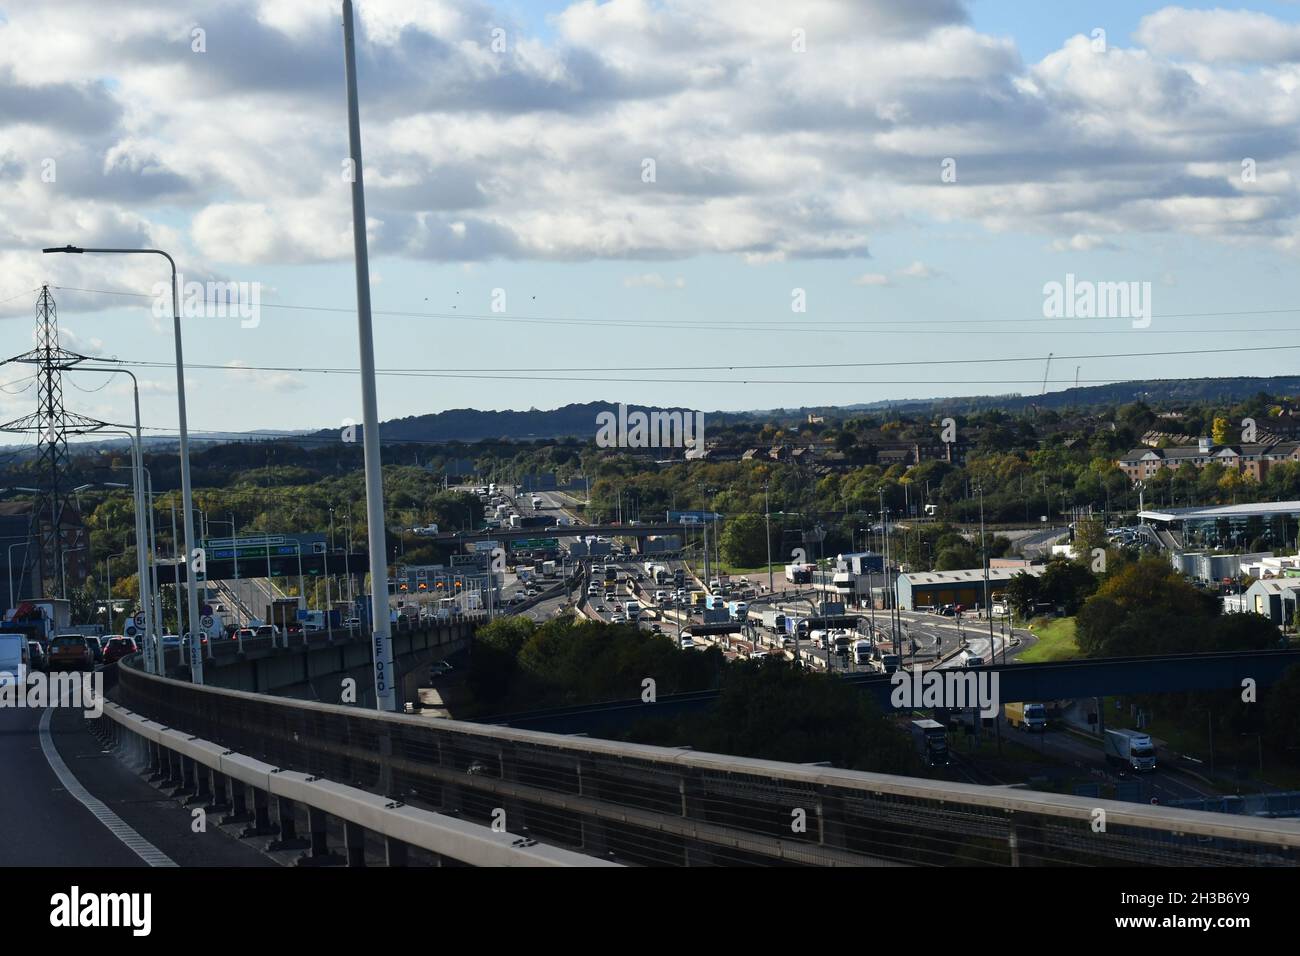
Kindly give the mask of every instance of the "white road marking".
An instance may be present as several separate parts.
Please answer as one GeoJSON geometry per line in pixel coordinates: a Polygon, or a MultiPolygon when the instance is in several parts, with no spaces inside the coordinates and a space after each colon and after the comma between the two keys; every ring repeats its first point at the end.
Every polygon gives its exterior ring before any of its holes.
{"type": "Polygon", "coordinates": [[[78,780],[59,755],[53,743],[49,728],[53,711],[47,708],[42,715],[39,726],[41,748],[49,766],[66,790],[118,839],[151,867],[177,867],[176,863],[155,846],[146,840],[85,788],[78,780]]]}

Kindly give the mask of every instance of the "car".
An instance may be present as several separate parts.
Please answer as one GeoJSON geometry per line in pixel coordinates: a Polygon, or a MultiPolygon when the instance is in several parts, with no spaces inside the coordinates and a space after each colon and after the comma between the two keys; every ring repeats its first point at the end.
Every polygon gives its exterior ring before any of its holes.
{"type": "Polygon", "coordinates": [[[447,660],[441,660],[430,665],[429,677],[432,679],[444,676],[450,673],[454,670],[453,666],[447,660]]]}
{"type": "Polygon", "coordinates": [[[663,603],[669,599],[669,592],[662,590],[657,590],[654,596],[654,600],[659,603],[663,603]]]}
{"type": "Polygon", "coordinates": [[[540,593],[537,588],[533,587],[529,587],[526,592],[527,597],[532,597],[536,596],[540,593]]]}
{"type": "Polygon", "coordinates": [[[528,596],[525,592],[517,591],[512,595],[511,602],[516,604],[525,602],[528,598],[528,596]]]}
{"type": "Polygon", "coordinates": [[[45,646],[38,641],[33,640],[28,642],[30,666],[34,669],[41,670],[48,670],[48,655],[45,646]]]}
{"type": "Polygon", "coordinates": [[[136,653],[139,649],[134,639],[126,636],[113,636],[108,638],[103,654],[103,660],[105,664],[113,663],[130,654],[136,653]]]}
{"type": "Polygon", "coordinates": [[[946,604],[939,607],[938,613],[942,616],[954,616],[955,612],[955,606],[951,604],[946,604]]]}
{"type": "Polygon", "coordinates": [[[179,649],[180,645],[180,636],[173,634],[164,634],[161,639],[164,650],[172,650],[179,649]]]}
{"type": "Polygon", "coordinates": [[[611,616],[611,624],[621,624],[626,623],[626,616],[621,613],[616,613],[611,616]]]}
{"type": "Polygon", "coordinates": [[[344,627],[350,629],[361,629],[361,621],[359,618],[353,617],[345,620],[344,623],[344,627]]]}
{"type": "Polygon", "coordinates": [[[595,607],[596,612],[606,612],[608,609],[606,605],[600,604],[595,607]]]}
{"type": "Polygon", "coordinates": [[[255,633],[255,637],[260,638],[266,638],[277,639],[279,632],[275,625],[265,624],[256,628],[255,633]]]}
{"type": "Polygon", "coordinates": [[[648,629],[653,633],[658,634],[662,633],[662,627],[657,623],[652,623],[648,629]]]}
{"type": "Polygon", "coordinates": [[[95,636],[85,636],[83,639],[91,652],[94,663],[98,663],[102,662],[103,656],[103,645],[99,637],[95,636]]]}
{"type": "Polygon", "coordinates": [[[93,654],[83,635],[74,634],[56,636],[50,644],[48,665],[50,670],[91,670],[94,666],[93,654]]]}
{"type": "Polygon", "coordinates": [[[247,641],[255,639],[257,635],[255,629],[250,627],[244,627],[238,629],[233,636],[234,639],[247,641]]]}

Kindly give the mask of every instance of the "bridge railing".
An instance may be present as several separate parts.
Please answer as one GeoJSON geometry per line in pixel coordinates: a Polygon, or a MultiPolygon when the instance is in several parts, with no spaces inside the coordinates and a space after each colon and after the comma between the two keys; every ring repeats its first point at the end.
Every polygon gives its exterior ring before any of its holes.
{"type": "Polygon", "coordinates": [[[186,684],[124,667],[117,692],[121,705],[139,714],[260,761],[415,805],[484,822],[503,818],[508,829],[540,840],[629,863],[656,865],[745,864],[870,865],[910,864],[1067,865],[1296,865],[1300,848],[1300,823],[817,767],[371,711],[186,684]]]}
{"type": "Polygon", "coordinates": [[[274,837],[265,845],[268,851],[305,851],[296,861],[301,865],[367,865],[367,847],[379,842],[384,864],[398,867],[426,861],[435,865],[451,862],[482,866],[599,866],[611,863],[547,845],[497,827],[481,826],[309,774],[287,770],[167,726],[109,702],[91,726],[102,742],[174,798],[187,798],[187,805],[197,805],[226,825],[242,825],[241,838],[274,837]],[[342,854],[330,846],[331,823],[342,832],[342,854]],[[306,824],[301,836],[297,827],[301,819],[306,824]]]}

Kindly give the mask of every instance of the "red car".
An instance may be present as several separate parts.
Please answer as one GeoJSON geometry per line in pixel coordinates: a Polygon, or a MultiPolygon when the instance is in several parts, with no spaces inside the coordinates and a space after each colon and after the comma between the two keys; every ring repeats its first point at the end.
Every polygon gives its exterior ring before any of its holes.
{"type": "Polygon", "coordinates": [[[133,638],[122,636],[115,636],[108,639],[103,655],[104,664],[113,663],[130,654],[138,652],[139,648],[133,638]]]}

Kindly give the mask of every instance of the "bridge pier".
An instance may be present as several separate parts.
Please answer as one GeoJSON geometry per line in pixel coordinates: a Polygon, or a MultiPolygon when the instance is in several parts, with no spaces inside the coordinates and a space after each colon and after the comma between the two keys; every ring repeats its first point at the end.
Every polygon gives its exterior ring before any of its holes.
{"type": "Polygon", "coordinates": [[[206,765],[202,765],[192,760],[188,760],[191,776],[187,779],[193,783],[194,791],[183,803],[184,806],[206,805],[211,802],[212,792],[210,783],[211,777],[211,771],[206,765]]]}
{"type": "Polygon", "coordinates": [[[279,838],[268,843],[265,848],[268,852],[296,849],[306,849],[311,845],[310,841],[297,836],[294,814],[296,809],[293,801],[282,797],[276,797],[276,816],[278,828],[279,838]]]}
{"type": "Polygon", "coordinates": [[[228,793],[229,778],[215,769],[209,769],[211,783],[210,798],[204,807],[205,813],[223,813],[229,810],[228,793]]]}
{"type": "Polygon", "coordinates": [[[228,780],[230,788],[231,808],[219,821],[223,824],[245,823],[252,820],[252,816],[248,811],[246,799],[247,785],[231,776],[228,780]]]}
{"type": "Polygon", "coordinates": [[[150,754],[150,760],[148,782],[161,786],[165,780],[170,778],[170,752],[165,750],[160,745],[153,741],[149,741],[148,746],[150,754]]]}
{"type": "MultiPolygon", "coordinates": [[[[244,829],[239,836],[244,838],[262,836],[279,832],[275,825],[270,821],[269,806],[269,795],[267,791],[245,785],[245,789],[251,789],[253,794],[254,802],[253,825],[244,829]]],[[[242,802],[242,793],[236,804],[237,808],[242,802]]]]}
{"type": "MultiPolygon", "coordinates": [[[[402,841],[389,837],[384,837],[386,862],[388,867],[407,867],[409,863],[409,845],[402,841]]],[[[433,866],[441,866],[441,857],[435,854],[433,866]]]]}
{"type": "Polygon", "coordinates": [[[365,832],[364,828],[351,821],[344,821],[344,838],[347,867],[366,867],[364,846],[365,832]]]}
{"type": "Polygon", "coordinates": [[[325,866],[338,864],[343,858],[331,852],[328,845],[328,814],[314,806],[307,806],[309,837],[307,844],[308,852],[299,857],[296,866],[325,866]]]}
{"type": "Polygon", "coordinates": [[[158,783],[159,789],[170,790],[180,787],[183,782],[183,775],[181,765],[181,758],[179,754],[164,747],[160,744],[165,773],[163,778],[158,783]]]}

